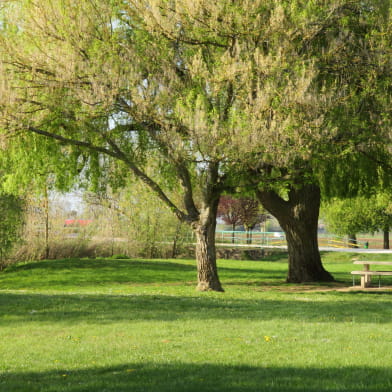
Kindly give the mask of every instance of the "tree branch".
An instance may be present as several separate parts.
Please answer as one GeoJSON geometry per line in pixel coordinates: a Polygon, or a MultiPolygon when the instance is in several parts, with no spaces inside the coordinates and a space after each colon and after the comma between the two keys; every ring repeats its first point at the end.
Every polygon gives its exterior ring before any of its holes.
{"type": "Polygon", "coordinates": [[[378,165],[387,171],[387,172],[392,173],[392,165],[385,160],[382,160],[375,157],[376,156],[359,148],[359,146],[356,146],[355,148],[358,153],[361,154],[372,162],[378,165]]]}
{"type": "Polygon", "coordinates": [[[28,131],[44,136],[60,141],[60,142],[81,147],[107,155],[122,161],[130,168],[134,175],[144,182],[172,211],[182,221],[190,222],[194,218],[181,211],[166,195],[158,184],[147,175],[133,162],[121,150],[112,140],[105,138],[106,141],[113,150],[103,147],[97,146],[91,143],[69,138],[31,126],[28,126],[28,131]]]}
{"type": "Polygon", "coordinates": [[[256,189],[256,195],[258,199],[266,210],[268,210],[272,215],[276,216],[278,210],[281,215],[283,211],[287,211],[287,215],[289,212],[289,203],[280,197],[275,191],[269,190],[264,190],[256,189]]]}

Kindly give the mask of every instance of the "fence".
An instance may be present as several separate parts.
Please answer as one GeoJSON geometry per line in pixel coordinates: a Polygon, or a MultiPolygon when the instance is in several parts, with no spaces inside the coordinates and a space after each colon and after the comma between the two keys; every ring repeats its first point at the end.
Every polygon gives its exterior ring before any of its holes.
{"type": "Polygon", "coordinates": [[[216,231],[216,242],[223,244],[249,244],[263,246],[286,246],[285,236],[283,232],[275,232],[237,231],[216,231]]]}
{"type": "MultiPolygon", "coordinates": [[[[244,231],[216,231],[216,242],[222,244],[245,245],[249,245],[249,244],[268,247],[270,246],[274,246],[278,247],[287,246],[287,244],[284,232],[264,232],[252,231],[248,232],[244,231]]],[[[363,241],[356,241],[356,244],[353,244],[352,240],[346,239],[342,237],[332,236],[319,236],[318,240],[319,246],[339,248],[353,248],[355,245],[360,248],[364,248],[367,246],[367,242],[363,241]]]]}

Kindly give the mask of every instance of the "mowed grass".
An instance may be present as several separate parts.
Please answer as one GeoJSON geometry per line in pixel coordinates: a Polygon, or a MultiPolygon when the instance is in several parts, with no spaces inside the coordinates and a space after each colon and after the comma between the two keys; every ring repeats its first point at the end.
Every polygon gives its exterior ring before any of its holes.
{"type": "MultiPolygon", "coordinates": [[[[0,391],[48,391],[87,392],[150,391],[154,392],[199,391],[235,392],[248,391],[296,392],[301,391],[392,391],[392,278],[382,278],[383,288],[369,291],[347,290],[351,285],[352,254],[324,253],[325,266],[338,281],[330,284],[297,285],[284,283],[287,270],[287,255],[276,255],[265,261],[219,261],[219,271],[226,293],[195,292],[196,279],[195,264],[193,260],[149,260],[75,259],[37,262],[15,265],[0,273],[0,391]]],[[[366,258],[388,259],[388,255],[367,255],[366,258]]]]}

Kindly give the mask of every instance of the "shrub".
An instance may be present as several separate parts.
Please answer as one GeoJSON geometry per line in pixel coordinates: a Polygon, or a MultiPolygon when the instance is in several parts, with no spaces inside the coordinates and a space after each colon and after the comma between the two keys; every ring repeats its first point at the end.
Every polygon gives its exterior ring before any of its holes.
{"type": "Polygon", "coordinates": [[[14,245],[20,238],[21,229],[23,225],[23,201],[17,196],[10,194],[0,193],[0,209],[1,213],[0,222],[0,269],[4,268],[7,263],[9,255],[14,245]]]}

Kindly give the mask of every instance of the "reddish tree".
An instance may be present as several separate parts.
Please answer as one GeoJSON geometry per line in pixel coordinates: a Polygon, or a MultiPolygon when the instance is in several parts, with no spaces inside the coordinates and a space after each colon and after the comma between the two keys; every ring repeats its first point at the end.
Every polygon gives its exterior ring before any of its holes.
{"type": "Polygon", "coordinates": [[[257,223],[260,223],[266,219],[264,214],[261,213],[260,205],[258,201],[252,198],[244,198],[240,200],[240,213],[243,225],[247,233],[247,243],[252,243],[252,231],[255,227],[257,223]]]}
{"type": "Polygon", "coordinates": [[[268,215],[262,212],[258,201],[252,198],[241,198],[237,199],[226,196],[221,196],[218,208],[218,217],[222,219],[227,224],[231,224],[233,232],[232,237],[232,243],[234,243],[234,233],[236,226],[243,225],[247,233],[247,242],[252,243],[251,232],[253,230],[257,223],[263,223],[268,217],[268,215]]]}
{"type": "Polygon", "coordinates": [[[222,196],[219,201],[218,210],[217,216],[223,220],[226,224],[231,225],[233,233],[232,234],[232,243],[234,243],[235,236],[234,233],[236,226],[242,224],[242,215],[241,203],[240,199],[235,199],[228,196],[222,196]]]}

